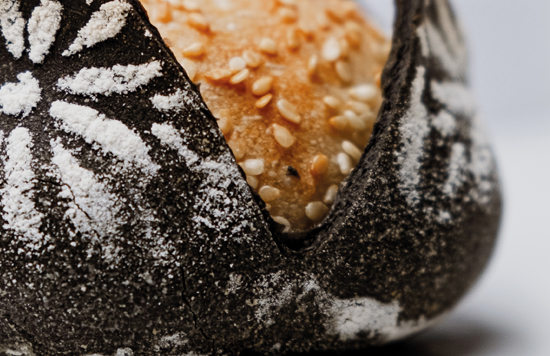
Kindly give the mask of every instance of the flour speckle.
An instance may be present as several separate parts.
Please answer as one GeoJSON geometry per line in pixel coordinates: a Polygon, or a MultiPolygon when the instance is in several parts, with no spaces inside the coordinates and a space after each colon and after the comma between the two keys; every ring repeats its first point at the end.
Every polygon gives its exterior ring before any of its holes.
{"type": "Polygon", "coordinates": [[[457,126],[456,118],[449,113],[449,112],[445,110],[441,110],[439,113],[432,118],[432,124],[434,128],[438,130],[443,137],[447,138],[455,134],[456,130],[456,124],[457,126]]]}
{"type": "Polygon", "coordinates": [[[100,243],[101,239],[116,234],[118,227],[122,225],[122,221],[116,217],[119,209],[116,202],[121,201],[117,196],[106,191],[106,186],[97,178],[93,172],[81,167],[75,157],[57,141],[52,141],[52,148],[53,154],[52,163],[57,167],[63,186],[61,190],[60,197],[70,201],[68,209],[64,215],[71,220],[76,228],[85,236],[91,237],[96,243],[100,243]]]}
{"type": "Polygon", "coordinates": [[[133,92],[144,85],[148,84],[153,78],[162,76],[161,71],[162,67],[160,61],[152,61],[152,62],[140,65],[116,65],[111,68],[84,68],[74,75],[60,78],[57,83],[58,88],[72,94],[92,96],[96,94],[100,94],[109,96],[114,93],[119,94],[126,94],[129,92],[133,92]]]}
{"type": "Polygon", "coordinates": [[[167,95],[162,95],[158,94],[154,96],[150,99],[153,104],[154,108],[162,112],[175,111],[177,112],[181,110],[187,105],[192,105],[192,99],[184,92],[180,89],[176,89],[178,90],[173,94],[167,95]]]}
{"type": "Polygon", "coordinates": [[[478,201],[482,204],[486,204],[490,201],[494,187],[491,181],[491,174],[494,172],[495,168],[492,151],[480,118],[481,117],[475,116],[472,121],[470,133],[472,139],[471,160],[469,168],[472,173],[477,184],[477,189],[474,193],[474,199],[478,201]]]}
{"type": "Polygon", "coordinates": [[[2,33],[6,40],[6,45],[9,52],[17,59],[21,57],[24,50],[25,43],[24,40],[24,33],[25,21],[22,16],[22,14],[19,10],[19,1],[15,0],[2,0],[0,3],[0,24],[2,31],[2,33]]]}
{"type": "Polygon", "coordinates": [[[49,115],[61,121],[61,127],[68,132],[77,134],[90,144],[94,144],[99,148],[113,154],[127,164],[135,164],[142,168],[143,171],[149,174],[155,174],[159,168],[158,164],[153,163],[148,153],[150,149],[140,137],[138,134],[131,130],[120,121],[108,119],[97,111],[89,107],[72,104],[61,101],[52,102],[49,115]]]}
{"type": "Polygon", "coordinates": [[[113,0],[113,1],[103,4],[98,11],[93,14],[88,22],[78,33],[77,37],[67,50],[63,52],[63,56],[70,56],[81,51],[85,47],[89,48],[97,44],[115,36],[122,30],[126,23],[126,18],[132,6],[123,0],[113,0]]]}
{"type": "Polygon", "coordinates": [[[403,147],[397,152],[397,157],[400,168],[399,172],[401,180],[400,187],[409,205],[414,206],[421,200],[417,188],[420,182],[420,171],[425,153],[424,145],[425,139],[430,131],[427,109],[421,100],[425,85],[425,67],[419,66],[417,69],[415,80],[413,81],[412,88],[410,108],[401,121],[400,132],[403,138],[403,147]]]}
{"type": "Polygon", "coordinates": [[[172,349],[176,347],[180,347],[185,345],[189,343],[188,337],[183,333],[178,333],[170,335],[164,336],[159,340],[159,341],[156,347],[157,351],[159,348],[166,349],[172,349]]]}
{"type": "Polygon", "coordinates": [[[258,294],[255,303],[255,316],[258,321],[268,327],[269,326],[275,323],[274,317],[283,306],[293,301],[297,296],[293,284],[284,282],[282,278],[282,273],[278,272],[278,273],[266,276],[256,284],[256,290],[258,290],[258,294]]]}
{"type": "Polygon", "coordinates": [[[475,115],[477,108],[475,100],[469,89],[464,84],[455,82],[443,82],[431,81],[431,88],[433,97],[442,103],[447,110],[453,114],[458,115],[471,116],[475,115]]]}
{"type": "Polygon", "coordinates": [[[62,16],[62,6],[58,1],[42,0],[40,5],[33,10],[32,15],[28,23],[28,31],[29,35],[28,39],[30,44],[29,57],[34,63],[42,63],[45,57],[49,52],[51,46],[55,40],[56,33],[59,30],[62,16]]]}
{"type": "MultiPolygon", "coordinates": [[[[203,158],[188,148],[186,141],[185,132],[180,132],[169,124],[153,124],[151,132],[159,139],[162,144],[177,151],[184,160],[191,171],[200,177],[200,185],[195,191],[193,208],[195,212],[191,219],[195,223],[218,231],[229,228],[240,229],[246,222],[242,221],[240,213],[240,202],[229,197],[227,191],[228,187],[233,186],[233,190],[240,193],[243,199],[252,199],[249,186],[243,178],[237,167],[231,154],[227,151],[215,157],[203,158]]],[[[235,235],[239,236],[234,230],[235,235]]]]}
{"type": "Polygon", "coordinates": [[[119,348],[117,351],[115,356],[134,356],[134,353],[132,349],[128,348],[119,348]]]}
{"type": "Polygon", "coordinates": [[[0,87],[0,102],[1,110],[4,114],[17,116],[21,114],[24,117],[28,116],[41,99],[41,89],[38,80],[34,78],[31,72],[27,71],[16,76],[20,83],[8,83],[0,87]]]}
{"type": "Polygon", "coordinates": [[[452,145],[452,150],[450,160],[447,171],[448,173],[448,177],[443,189],[443,191],[449,198],[454,199],[458,190],[464,183],[466,179],[465,171],[467,167],[467,163],[466,148],[463,143],[456,143],[452,145]]]}

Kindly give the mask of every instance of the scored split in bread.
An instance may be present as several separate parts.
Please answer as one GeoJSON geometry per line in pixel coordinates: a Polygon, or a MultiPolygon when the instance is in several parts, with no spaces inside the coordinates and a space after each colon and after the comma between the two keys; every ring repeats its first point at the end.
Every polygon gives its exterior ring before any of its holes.
{"type": "Polygon", "coordinates": [[[390,50],[390,42],[367,21],[355,2],[336,0],[312,0],[292,2],[241,0],[221,3],[213,0],[188,3],[179,1],[143,0],[143,4],[151,20],[194,82],[200,85],[202,96],[215,117],[238,162],[244,169],[252,186],[265,202],[272,216],[287,221],[292,231],[306,230],[326,217],[332,202],[324,197],[331,187],[340,184],[358,162],[370,136],[381,103],[380,76],[390,50]],[[279,192],[276,196],[261,194],[275,189],[279,192]],[[289,169],[297,170],[298,175],[289,175],[289,169]],[[255,162],[258,169],[246,169],[255,162]]]}
{"type": "MultiPolygon", "coordinates": [[[[41,355],[237,354],[247,349],[265,354],[315,350],[345,350],[401,339],[436,323],[453,308],[483,270],[492,250],[500,215],[500,191],[492,152],[484,136],[466,81],[466,52],[459,28],[446,0],[397,0],[397,13],[391,53],[380,82],[384,97],[373,132],[360,160],[337,191],[332,186],[327,195],[334,204],[319,226],[300,235],[285,233],[290,224],[280,216],[272,219],[263,202],[252,190],[229,147],[214,116],[137,0],[9,0],[0,2],[0,176],[0,352],[41,355]]],[[[264,188],[263,196],[272,199],[278,192],[264,188]]],[[[272,52],[274,43],[263,40],[262,48],[272,52]]],[[[252,161],[246,169],[261,170],[261,163],[252,161]]],[[[321,216],[319,207],[309,210],[310,216],[321,216]]],[[[192,20],[196,26],[206,26],[197,15],[192,20]]],[[[302,173],[295,167],[288,174],[293,177],[302,173]]],[[[320,171],[324,165],[322,157],[315,161],[320,171]]]]}

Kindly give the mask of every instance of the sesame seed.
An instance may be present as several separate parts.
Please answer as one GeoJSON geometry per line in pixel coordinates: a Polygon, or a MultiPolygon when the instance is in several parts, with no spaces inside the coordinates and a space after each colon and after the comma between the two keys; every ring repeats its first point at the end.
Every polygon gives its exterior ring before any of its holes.
{"type": "Polygon", "coordinates": [[[191,81],[193,81],[195,79],[197,72],[197,68],[194,62],[191,61],[187,59],[182,59],[180,62],[180,63],[184,69],[188,76],[191,81]]]}
{"type": "Polygon", "coordinates": [[[255,81],[252,86],[252,93],[257,96],[262,96],[268,93],[272,88],[273,78],[268,76],[265,76],[255,81]]]}
{"type": "Polygon", "coordinates": [[[260,188],[259,193],[260,197],[265,201],[263,202],[271,202],[275,200],[281,196],[281,194],[280,190],[271,186],[264,186],[260,188]]]}
{"type": "Polygon", "coordinates": [[[277,0],[280,4],[288,6],[297,6],[296,0],[277,0]]]}
{"type": "Polygon", "coordinates": [[[362,32],[361,28],[357,23],[350,21],[349,21],[345,23],[345,34],[346,38],[350,44],[352,46],[356,48],[360,46],[362,38],[362,32]]]}
{"type": "Polygon", "coordinates": [[[354,161],[359,161],[362,155],[362,152],[356,145],[349,141],[343,141],[342,144],[342,148],[346,154],[347,153],[354,161]]]}
{"type": "Polygon", "coordinates": [[[355,86],[349,90],[349,95],[355,100],[363,102],[368,102],[376,98],[380,90],[375,86],[371,84],[361,84],[355,86]]]}
{"type": "Polygon", "coordinates": [[[286,100],[282,99],[277,102],[277,108],[282,117],[289,121],[293,123],[298,124],[301,122],[301,117],[298,113],[296,107],[286,100]]]}
{"type": "Polygon", "coordinates": [[[340,44],[341,52],[341,56],[342,58],[346,58],[349,57],[351,51],[349,42],[345,39],[347,38],[341,38],[339,42],[340,44]]]}
{"type": "Polygon", "coordinates": [[[282,126],[275,124],[272,125],[273,130],[273,134],[275,139],[282,147],[287,148],[291,147],[295,142],[296,141],[295,137],[291,134],[289,130],[282,126]]]}
{"type": "Polygon", "coordinates": [[[307,71],[310,76],[313,76],[315,73],[317,69],[318,63],[318,59],[317,55],[313,55],[308,59],[307,71]]]}
{"type": "Polygon", "coordinates": [[[213,69],[205,74],[206,79],[216,82],[220,82],[225,81],[232,75],[231,71],[226,69],[213,69]]]}
{"type": "Polygon", "coordinates": [[[341,50],[339,41],[334,37],[331,37],[327,38],[323,45],[322,52],[322,56],[326,61],[333,62],[339,59],[341,55],[341,50]]]}
{"type": "Polygon", "coordinates": [[[158,5],[156,9],[157,11],[155,15],[155,20],[164,23],[168,23],[172,21],[172,12],[169,4],[167,3],[162,3],[158,5]]]}
{"type": "Polygon", "coordinates": [[[256,177],[252,176],[247,176],[247,181],[250,186],[254,189],[258,189],[257,188],[259,184],[259,180],[256,177]]]}
{"type": "Polygon", "coordinates": [[[348,107],[358,115],[362,115],[367,113],[371,113],[371,109],[370,109],[369,105],[366,104],[362,102],[354,101],[349,101],[347,104],[348,107]]]}
{"type": "Polygon", "coordinates": [[[228,141],[228,145],[232,151],[234,155],[236,160],[240,160],[245,157],[246,151],[244,145],[239,141],[233,141],[228,141]]]}
{"type": "Polygon", "coordinates": [[[318,13],[316,17],[316,20],[317,24],[320,29],[326,30],[330,28],[330,23],[328,17],[323,13],[318,13]]]}
{"type": "Polygon", "coordinates": [[[338,185],[331,185],[327,190],[324,197],[323,202],[328,205],[329,205],[333,204],[337,196],[338,190],[339,189],[338,185]]]}
{"type": "Polygon", "coordinates": [[[353,77],[352,69],[350,65],[346,62],[342,61],[337,61],[335,65],[335,69],[338,76],[342,81],[348,83],[352,81],[353,77]]]}
{"type": "Polygon", "coordinates": [[[248,159],[243,162],[239,163],[246,175],[255,176],[261,175],[264,171],[265,168],[264,161],[260,159],[248,159]]]}
{"type": "Polygon", "coordinates": [[[259,46],[260,51],[261,51],[267,54],[273,55],[277,54],[277,46],[274,40],[270,38],[265,37],[261,39],[259,46]]]}
{"type": "Polygon", "coordinates": [[[325,217],[329,210],[327,206],[324,203],[320,202],[311,202],[306,206],[305,211],[307,217],[311,220],[315,222],[319,221],[325,217]]]}
{"type": "Polygon", "coordinates": [[[310,41],[314,38],[314,34],[315,30],[313,27],[308,24],[302,23],[301,22],[298,26],[298,28],[299,32],[303,35],[306,40],[310,41]]]}
{"type": "Polygon", "coordinates": [[[298,30],[294,28],[287,30],[286,41],[287,39],[287,47],[291,50],[296,50],[300,45],[300,41],[298,35],[298,30]]]}
{"type": "Polygon", "coordinates": [[[340,172],[344,175],[348,175],[351,171],[353,167],[351,159],[349,155],[345,153],[339,153],[337,156],[337,162],[339,166],[340,170],[340,172]]]}
{"type": "Polygon", "coordinates": [[[284,226],[285,226],[283,233],[290,231],[291,225],[289,221],[283,217],[279,216],[274,216],[273,219],[276,222],[284,226]]]}
{"type": "Polygon", "coordinates": [[[298,16],[295,10],[291,9],[292,8],[282,7],[284,8],[280,8],[278,12],[279,16],[283,22],[290,23],[292,23],[296,21],[298,16]]]}
{"type": "Polygon", "coordinates": [[[184,49],[182,52],[183,55],[189,57],[198,57],[204,55],[205,51],[205,47],[203,43],[199,42],[195,42],[184,49]]]}
{"type": "Polygon", "coordinates": [[[353,17],[357,16],[359,11],[358,7],[356,3],[349,1],[347,1],[342,4],[341,3],[342,8],[342,12],[344,13],[346,17],[353,17]]]}
{"type": "Polygon", "coordinates": [[[249,77],[250,73],[249,69],[243,69],[232,77],[231,76],[230,83],[234,85],[241,83],[249,77]]]}
{"type": "Polygon", "coordinates": [[[262,62],[262,59],[260,55],[256,52],[249,50],[248,50],[243,53],[243,58],[248,66],[252,68],[256,68],[260,66],[262,62]]]}
{"type": "Polygon", "coordinates": [[[233,127],[232,123],[230,119],[225,117],[222,117],[217,120],[218,125],[221,131],[224,135],[226,135],[230,133],[233,127]]]}
{"type": "Polygon", "coordinates": [[[366,129],[366,126],[364,121],[357,115],[351,110],[348,110],[344,111],[344,117],[347,119],[349,124],[352,129],[361,131],[366,129]]]}
{"type": "Polygon", "coordinates": [[[379,88],[381,88],[381,83],[382,73],[381,71],[375,75],[375,85],[379,88]]]}
{"type": "Polygon", "coordinates": [[[205,17],[201,14],[197,13],[192,13],[188,15],[188,17],[187,21],[190,26],[202,32],[207,32],[210,30],[210,26],[208,22],[205,17]]]}
{"type": "Polygon", "coordinates": [[[323,103],[324,101],[325,105],[332,109],[337,110],[341,108],[342,107],[342,103],[338,98],[331,96],[326,96],[323,99],[323,103]]]}
{"type": "Polygon", "coordinates": [[[272,94],[267,94],[258,100],[255,105],[258,109],[261,109],[267,106],[271,100],[272,100],[273,96],[272,94]]]}
{"type": "Polygon", "coordinates": [[[328,159],[326,155],[322,154],[318,154],[313,158],[310,170],[311,174],[315,176],[319,176],[326,172],[328,168],[328,159]]]}
{"type": "Polygon", "coordinates": [[[245,60],[241,57],[232,57],[229,62],[229,66],[230,70],[234,73],[241,71],[245,69],[247,65],[245,60]]]}
{"type": "Polygon", "coordinates": [[[192,11],[198,11],[200,10],[198,1],[196,0],[182,0],[182,2],[181,2],[184,9],[191,12],[192,11]]]}
{"type": "Polygon", "coordinates": [[[344,20],[345,14],[341,6],[343,4],[339,3],[338,4],[338,5],[331,6],[325,9],[325,13],[332,19],[337,22],[341,22],[344,20]]]}
{"type": "Polygon", "coordinates": [[[334,116],[329,120],[329,124],[335,129],[339,131],[343,131],[348,129],[349,127],[349,122],[347,118],[343,116],[334,116]]]}
{"type": "Polygon", "coordinates": [[[169,48],[173,47],[173,43],[171,39],[167,37],[163,38],[164,43],[169,47],[171,47],[169,48]]]}

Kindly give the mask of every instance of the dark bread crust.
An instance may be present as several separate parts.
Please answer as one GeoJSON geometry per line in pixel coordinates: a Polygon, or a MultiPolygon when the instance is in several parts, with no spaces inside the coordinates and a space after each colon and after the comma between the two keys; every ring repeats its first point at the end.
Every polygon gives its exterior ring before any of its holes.
{"type": "MultiPolygon", "coordinates": [[[[388,331],[371,326],[350,338],[330,329],[342,309],[335,309],[339,300],[399,305],[398,323],[422,326],[424,318],[433,320],[449,311],[476,280],[490,256],[499,225],[501,201],[495,166],[488,147],[480,140],[470,102],[445,101],[435,87],[440,83],[450,83],[467,92],[463,42],[446,0],[398,0],[392,52],[382,79],[386,97],[370,142],[361,161],[342,186],[331,214],[321,227],[303,236],[282,235],[257,196],[249,189],[197,87],[190,82],[137,0],[126,0],[133,8],[127,13],[126,24],[117,35],[69,57],[62,55],[94,12],[110,1],[96,0],[92,2],[65,0],[61,28],[44,63],[36,66],[25,56],[17,60],[0,44],[0,83],[17,82],[17,74],[30,70],[42,87],[42,99],[28,117],[1,114],[0,128],[6,138],[17,127],[25,127],[33,137],[34,205],[43,216],[40,233],[51,238],[37,251],[28,251],[24,240],[0,222],[0,349],[27,346],[38,355],[113,353],[127,347],[136,354],[237,353],[247,349],[263,353],[356,348],[388,340],[388,331]],[[84,233],[65,215],[70,199],[60,195],[66,185],[54,172],[51,141],[59,139],[75,156],[81,167],[94,172],[108,190],[120,198],[120,224],[115,234],[94,240],[93,233],[84,233]],[[51,104],[57,100],[90,107],[127,125],[150,147],[149,156],[161,169],[150,177],[137,167],[113,172],[113,167],[122,167],[121,159],[63,128],[50,115],[51,104]],[[85,68],[148,63],[154,60],[162,61],[162,75],[131,93],[95,96],[73,95],[56,89],[57,80],[85,68]],[[221,164],[225,173],[198,168],[152,133],[153,124],[170,124],[185,137],[187,148],[199,156],[200,162],[221,164]],[[156,110],[150,99],[154,94],[168,95],[184,91],[190,100],[173,112],[156,110]],[[453,129],[443,134],[435,120],[443,111],[451,117],[453,129]],[[427,130],[418,143],[418,136],[404,128],[407,123],[427,130]],[[451,162],[457,147],[465,151],[458,169],[451,162]],[[411,178],[403,168],[415,160],[421,162],[411,178]],[[106,255],[106,248],[116,247],[116,259],[106,255]],[[423,82],[420,92],[413,84],[423,82]]],[[[27,20],[40,1],[22,0],[21,11],[27,20]]],[[[1,145],[2,167],[6,167],[6,142],[1,145]]]]}

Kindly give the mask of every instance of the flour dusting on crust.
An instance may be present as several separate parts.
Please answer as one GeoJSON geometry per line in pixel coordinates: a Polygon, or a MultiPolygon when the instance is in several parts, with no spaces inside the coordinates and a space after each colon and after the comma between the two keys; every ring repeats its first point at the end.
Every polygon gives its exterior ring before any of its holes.
{"type": "Polygon", "coordinates": [[[149,63],[138,65],[116,65],[111,68],[84,68],[74,75],[60,78],[57,83],[58,88],[71,94],[91,96],[98,94],[109,96],[114,93],[119,94],[125,94],[136,91],[139,88],[147,84],[153,79],[162,75],[161,71],[162,67],[160,61],[153,61],[149,63]]]}
{"type": "Polygon", "coordinates": [[[102,5],[98,12],[94,13],[87,24],[79,31],[78,36],[70,46],[69,49],[63,52],[63,56],[70,56],[79,52],[86,47],[89,48],[97,44],[115,36],[119,33],[121,29],[125,26],[128,13],[133,7],[123,0],[115,0],[102,5]]]}
{"type": "Polygon", "coordinates": [[[409,205],[414,206],[418,204],[420,200],[420,196],[417,189],[420,183],[421,178],[420,173],[425,151],[424,146],[426,137],[430,131],[428,119],[428,112],[421,100],[425,85],[425,76],[426,68],[421,66],[417,68],[415,80],[413,81],[410,108],[401,121],[400,131],[403,138],[403,148],[396,154],[400,168],[401,183],[400,187],[407,200],[409,205]]]}
{"type": "Polygon", "coordinates": [[[89,143],[98,145],[99,148],[111,153],[123,161],[129,164],[136,164],[149,174],[154,174],[159,168],[151,159],[148,153],[150,149],[140,137],[139,135],[131,130],[120,121],[107,119],[104,115],[95,110],[88,107],[68,103],[61,101],[57,101],[51,104],[50,115],[53,117],[60,120],[62,128],[69,132],[77,134],[83,138],[89,143]]]}
{"type": "Polygon", "coordinates": [[[3,215],[5,223],[4,228],[12,230],[15,235],[16,241],[20,241],[25,243],[25,247],[31,251],[39,251],[48,241],[49,237],[43,235],[40,229],[42,224],[43,214],[37,210],[34,202],[36,179],[33,167],[33,157],[32,153],[33,145],[32,139],[28,130],[20,127],[13,130],[7,139],[6,152],[6,161],[4,162],[5,178],[6,182],[4,188],[0,191],[2,195],[3,215]]]}
{"type": "Polygon", "coordinates": [[[182,110],[186,105],[192,105],[192,99],[184,92],[180,89],[178,89],[174,94],[166,95],[157,94],[150,99],[156,109],[162,112],[166,112],[173,111],[178,112],[182,110]]]}
{"type": "Polygon", "coordinates": [[[191,218],[196,224],[205,226],[211,229],[220,230],[226,229],[232,226],[237,230],[247,221],[242,221],[239,212],[241,203],[234,198],[230,198],[225,191],[231,186],[242,192],[243,198],[249,195],[249,189],[237,167],[231,154],[227,151],[216,157],[201,158],[198,154],[189,149],[186,142],[188,133],[181,132],[169,124],[153,124],[151,132],[159,139],[161,143],[178,152],[192,171],[202,177],[194,197],[194,214],[191,218]]]}
{"type": "Polygon", "coordinates": [[[107,192],[105,184],[99,180],[93,172],[81,167],[74,156],[58,142],[53,141],[52,144],[53,155],[52,162],[56,167],[63,185],[59,198],[69,199],[69,208],[64,215],[71,220],[78,231],[85,235],[90,237],[96,243],[100,243],[103,238],[116,235],[118,228],[124,223],[117,216],[118,212],[120,208],[117,203],[120,199],[115,195],[107,192]]]}
{"type": "Polygon", "coordinates": [[[34,63],[42,63],[45,57],[49,52],[50,48],[54,42],[56,34],[60,27],[62,11],[63,7],[58,1],[42,0],[40,5],[33,10],[32,15],[28,23],[29,41],[30,44],[29,57],[34,63]]]}
{"type": "Polygon", "coordinates": [[[16,115],[28,116],[41,99],[41,89],[38,80],[34,78],[31,72],[27,71],[16,76],[20,83],[7,83],[0,87],[0,104],[1,110],[4,114],[18,116],[16,115]]]}
{"type": "Polygon", "coordinates": [[[0,3],[0,24],[3,35],[6,41],[6,45],[9,52],[17,59],[21,57],[24,50],[24,29],[26,21],[24,20],[20,11],[19,10],[19,0],[2,0],[0,3]]]}

